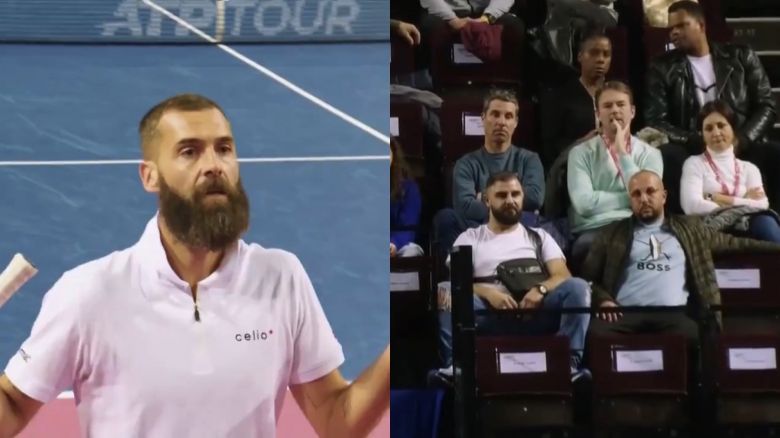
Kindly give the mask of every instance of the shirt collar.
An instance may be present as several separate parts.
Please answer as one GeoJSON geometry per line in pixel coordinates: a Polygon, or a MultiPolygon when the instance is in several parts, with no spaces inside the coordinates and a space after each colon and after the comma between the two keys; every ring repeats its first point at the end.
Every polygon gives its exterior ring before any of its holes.
{"type": "MultiPolygon", "coordinates": [[[[148,285],[154,285],[157,289],[161,286],[183,290],[189,293],[190,289],[188,284],[175,273],[169,262],[161,240],[159,225],[159,212],[149,220],[141,237],[136,246],[136,250],[142,273],[142,282],[148,285]]],[[[198,291],[209,290],[228,290],[237,270],[241,253],[245,250],[245,243],[240,239],[228,248],[218,268],[198,284],[198,291]]]]}
{"type": "Polygon", "coordinates": [[[733,145],[722,151],[716,151],[706,146],[706,151],[709,153],[713,160],[724,160],[728,159],[730,162],[734,156],[734,150],[733,145]]]}

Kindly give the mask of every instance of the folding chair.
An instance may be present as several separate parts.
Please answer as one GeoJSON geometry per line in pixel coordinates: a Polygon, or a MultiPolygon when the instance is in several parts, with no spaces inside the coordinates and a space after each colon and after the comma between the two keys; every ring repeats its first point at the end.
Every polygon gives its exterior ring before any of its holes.
{"type": "Polygon", "coordinates": [[[424,129],[422,115],[422,104],[415,102],[391,102],[390,107],[390,135],[397,137],[407,158],[420,161],[424,160],[424,150],[423,143],[424,129]]]}
{"type": "Polygon", "coordinates": [[[435,366],[437,349],[435,304],[431,277],[432,261],[430,257],[390,258],[390,322],[391,342],[394,358],[394,364],[391,370],[391,383],[393,388],[416,387],[424,387],[427,371],[435,366]]]}
{"type": "Polygon", "coordinates": [[[717,417],[719,424],[734,425],[754,425],[771,423],[780,424],[780,370],[777,365],[780,360],[780,333],[764,335],[753,334],[745,335],[723,334],[717,339],[716,360],[712,362],[716,364],[717,417]]]}
{"type": "Polygon", "coordinates": [[[573,396],[569,365],[570,357],[568,341],[565,337],[553,336],[478,336],[476,338],[476,355],[475,360],[477,392],[479,397],[483,436],[508,432],[522,428],[571,428],[574,423],[573,396]]]}
{"type": "Polygon", "coordinates": [[[434,308],[434,297],[432,289],[431,269],[432,261],[430,257],[422,256],[420,257],[395,257],[390,259],[391,320],[391,333],[395,335],[404,336],[410,335],[414,336],[419,334],[418,330],[424,328],[431,312],[434,308]]]}
{"type": "MultiPolygon", "coordinates": [[[[503,60],[491,63],[485,63],[466,50],[458,34],[454,34],[445,25],[432,34],[432,55],[431,73],[435,88],[440,89],[450,87],[458,87],[476,85],[495,85],[516,86],[520,83],[521,75],[521,61],[517,59],[503,60]]],[[[503,51],[512,50],[512,47],[502,47],[503,51]]]]}
{"type": "MultiPolygon", "coordinates": [[[[460,96],[451,96],[444,100],[441,111],[442,143],[444,164],[451,164],[467,153],[479,149],[484,143],[484,133],[481,115],[483,108],[483,95],[469,94],[460,96]]],[[[534,150],[536,135],[536,111],[531,102],[526,100],[519,100],[518,125],[513,135],[513,144],[534,150]]]]}
{"type": "Polygon", "coordinates": [[[568,340],[554,336],[497,336],[478,333],[473,306],[473,275],[471,246],[456,246],[452,253],[452,305],[454,384],[454,419],[456,435],[466,437],[517,436],[516,427],[568,428],[573,422],[568,340]]]}
{"type": "Polygon", "coordinates": [[[682,336],[667,334],[655,335],[632,335],[601,337],[594,337],[591,346],[590,364],[593,375],[594,407],[593,419],[596,430],[618,430],[630,428],[684,428],[690,423],[687,406],[688,394],[688,357],[686,341],[682,336]]]}
{"type": "Polygon", "coordinates": [[[762,253],[732,253],[717,256],[715,262],[717,279],[721,292],[723,332],[714,336],[711,361],[716,367],[712,376],[716,407],[716,417],[719,424],[734,426],[753,426],[768,423],[780,424],[780,372],[778,368],[778,352],[780,348],[780,285],[780,274],[777,269],[778,254],[762,253]]]}
{"type": "Polygon", "coordinates": [[[780,290],[776,285],[780,284],[780,273],[777,269],[778,255],[769,253],[732,253],[719,255],[715,257],[716,276],[721,292],[724,332],[743,333],[769,333],[780,332],[780,290]]]}
{"type": "Polygon", "coordinates": [[[392,34],[390,39],[391,45],[390,74],[392,76],[398,76],[413,73],[415,70],[415,56],[414,47],[409,45],[407,42],[392,34]]]}

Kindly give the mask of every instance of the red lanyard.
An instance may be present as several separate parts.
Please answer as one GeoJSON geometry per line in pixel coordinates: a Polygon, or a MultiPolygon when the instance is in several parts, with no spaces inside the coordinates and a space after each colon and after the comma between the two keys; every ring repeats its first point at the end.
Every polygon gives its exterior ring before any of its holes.
{"type": "Polygon", "coordinates": [[[722,177],[719,169],[715,163],[712,159],[710,154],[707,150],[704,153],[706,160],[713,171],[716,179],[718,183],[720,183],[722,189],[722,193],[728,195],[732,196],[736,196],[740,181],[740,168],[737,162],[736,157],[734,157],[734,175],[735,173],[734,186],[733,191],[730,193],[722,177]]]}
{"type": "MultiPolygon", "coordinates": [[[[621,167],[619,163],[619,159],[615,150],[614,143],[610,142],[606,135],[602,134],[602,138],[613,161],[617,169],[618,176],[622,181],[622,172],[621,167]]],[[[626,133],[626,152],[630,154],[631,152],[631,138],[630,133],[626,133]]]]}

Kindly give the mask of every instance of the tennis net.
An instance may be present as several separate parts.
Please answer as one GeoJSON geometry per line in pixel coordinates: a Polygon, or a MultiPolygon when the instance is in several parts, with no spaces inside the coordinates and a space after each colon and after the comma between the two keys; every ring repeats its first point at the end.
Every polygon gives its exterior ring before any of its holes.
{"type": "Polygon", "coordinates": [[[387,41],[389,23],[388,0],[1,0],[0,5],[0,42],[39,43],[153,43],[209,43],[207,39],[166,15],[165,10],[220,42],[231,43],[253,43],[387,41]]]}

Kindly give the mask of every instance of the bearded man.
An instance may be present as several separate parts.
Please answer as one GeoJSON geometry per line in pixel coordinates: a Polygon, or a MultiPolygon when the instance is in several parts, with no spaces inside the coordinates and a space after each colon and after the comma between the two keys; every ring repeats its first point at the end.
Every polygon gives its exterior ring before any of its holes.
{"type": "Polygon", "coordinates": [[[389,406],[389,348],[356,380],[348,384],[337,369],[345,359],[301,262],[291,253],[244,242],[240,237],[249,226],[249,202],[240,181],[236,147],[228,118],[216,103],[200,95],[174,95],[152,108],[142,119],[139,128],[143,158],[139,171],[144,190],[159,196],[159,208],[136,245],[67,271],[47,293],[31,333],[0,378],[0,436],[12,436],[21,431],[43,404],[53,399],[63,390],[73,387],[83,436],[122,437],[275,437],[275,426],[288,387],[319,436],[338,437],[367,436],[389,406]]]}
{"type": "MultiPolygon", "coordinates": [[[[522,186],[517,174],[512,172],[499,172],[490,176],[482,199],[489,211],[488,223],[465,231],[456,240],[453,246],[472,246],[474,281],[474,310],[497,309],[543,309],[590,308],[590,287],[584,280],[573,277],[567,267],[563,253],[552,237],[542,229],[526,227],[520,223],[524,195],[522,186]],[[520,296],[512,294],[496,277],[498,264],[517,259],[536,259],[546,274],[546,278],[520,296]]],[[[570,367],[573,381],[590,374],[582,365],[582,354],[590,317],[588,313],[568,313],[542,312],[535,315],[528,321],[485,321],[477,324],[487,330],[495,329],[505,333],[526,334],[556,334],[569,338],[571,353],[570,367]]],[[[450,371],[452,360],[452,339],[451,312],[443,309],[440,313],[440,353],[445,367],[437,372],[445,377],[450,371]]]]}

